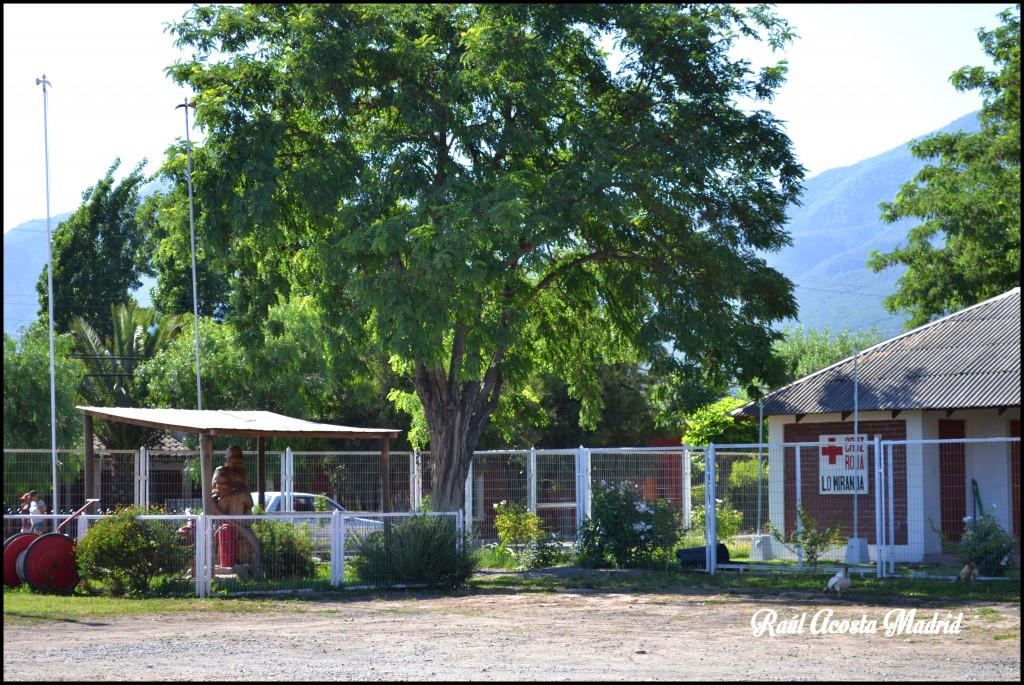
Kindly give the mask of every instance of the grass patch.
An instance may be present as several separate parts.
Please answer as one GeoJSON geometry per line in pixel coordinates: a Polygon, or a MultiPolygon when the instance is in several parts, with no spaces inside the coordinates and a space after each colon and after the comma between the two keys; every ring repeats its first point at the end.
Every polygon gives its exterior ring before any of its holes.
{"type": "MultiPolygon", "coordinates": [[[[666,570],[641,570],[593,569],[564,565],[541,572],[512,572],[482,573],[471,577],[461,590],[433,590],[432,594],[459,596],[467,594],[506,593],[548,593],[585,590],[632,593],[671,593],[741,598],[792,596],[795,601],[821,597],[821,590],[831,573],[763,573],[722,571],[714,575],[671,567],[666,570]]],[[[202,599],[191,597],[116,598],[87,595],[79,590],[68,596],[36,593],[23,586],[4,589],[4,621],[84,621],[168,613],[261,613],[318,611],[317,599],[380,597],[387,600],[399,599],[408,594],[405,590],[362,592],[350,590],[329,590],[301,595],[293,593],[258,597],[217,597],[202,599]]],[[[852,588],[844,594],[842,601],[864,604],[941,607],[973,602],[981,604],[1020,603],[1020,581],[981,581],[970,584],[961,584],[937,579],[855,577],[852,588]]],[[[999,611],[982,605],[975,613],[985,622],[997,620],[999,611]]],[[[1018,636],[1006,632],[1004,640],[1018,636]]]]}
{"type": "Polygon", "coordinates": [[[977,617],[986,622],[994,622],[999,620],[1000,614],[997,610],[987,607],[980,607],[975,612],[977,617]]]}

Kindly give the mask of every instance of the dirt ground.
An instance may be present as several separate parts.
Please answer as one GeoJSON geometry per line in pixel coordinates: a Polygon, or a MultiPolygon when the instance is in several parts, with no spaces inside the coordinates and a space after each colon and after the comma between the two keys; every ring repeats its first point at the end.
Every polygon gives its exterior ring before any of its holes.
{"type": "Polygon", "coordinates": [[[222,681],[263,680],[484,681],[873,680],[1020,681],[1020,606],[1015,604],[924,607],[911,601],[891,606],[858,603],[855,591],[839,600],[803,593],[780,596],[649,593],[579,589],[550,592],[465,592],[453,597],[424,592],[323,598],[307,601],[267,600],[275,606],[274,612],[248,614],[210,613],[154,615],[92,622],[37,622],[7,616],[4,627],[4,681],[222,681]],[[916,609],[916,620],[963,615],[959,633],[885,635],[884,621],[889,611],[916,609]],[[769,610],[776,612],[775,632],[755,636],[752,619],[770,617],[769,610]],[[842,620],[861,620],[866,630],[876,621],[877,633],[855,633],[842,620]],[[830,617],[834,633],[821,632],[825,617],[830,617]],[[796,631],[804,615],[803,632],[783,633],[786,626],[796,631]]]}

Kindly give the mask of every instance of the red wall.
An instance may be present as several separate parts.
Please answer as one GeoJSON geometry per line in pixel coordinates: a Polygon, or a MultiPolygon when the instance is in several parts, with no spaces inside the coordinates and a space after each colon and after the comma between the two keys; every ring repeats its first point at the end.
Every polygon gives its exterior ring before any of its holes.
{"type": "MultiPolygon", "coordinates": [[[[807,446],[801,449],[801,492],[805,506],[821,526],[829,526],[835,521],[843,524],[847,536],[853,536],[854,495],[819,495],[819,451],[807,446]]],[[[893,446],[894,544],[907,544],[907,486],[906,451],[904,446],[893,446]]],[[[874,449],[869,446],[867,468],[869,472],[869,496],[857,497],[858,536],[867,539],[869,544],[875,544],[875,511],[874,496],[877,492],[874,449]]],[[[818,442],[820,435],[853,434],[853,423],[848,422],[790,423],[784,426],[784,443],[818,442]]],[[[795,468],[796,448],[786,447],[785,454],[784,498],[785,502],[785,533],[787,537],[795,527],[796,511],[796,477],[795,468]]],[[[906,440],[905,420],[858,421],[858,432],[867,435],[870,442],[879,434],[883,440],[906,440]]]]}

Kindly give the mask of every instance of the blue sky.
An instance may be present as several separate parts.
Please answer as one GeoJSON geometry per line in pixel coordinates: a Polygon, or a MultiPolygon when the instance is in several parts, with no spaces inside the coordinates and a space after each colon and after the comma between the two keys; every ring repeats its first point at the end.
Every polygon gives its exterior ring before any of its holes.
{"type": "MultiPolygon", "coordinates": [[[[181,55],[161,24],[181,17],[190,4],[64,5],[4,4],[4,230],[46,215],[43,93],[34,80],[45,74],[51,85],[47,107],[51,216],[76,209],[84,190],[95,183],[118,156],[122,176],[146,156],[148,173],[155,171],[168,145],[185,134],[184,110],[174,108],[192,94],[165,78],[163,69],[181,55]]],[[[782,4],[777,10],[793,24],[800,37],[784,52],[791,68],[788,81],[770,109],[785,122],[799,159],[812,175],[874,156],[947,124],[982,106],[977,93],[958,94],[948,82],[951,72],[963,65],[992,66],[977,40],[977,29],[998,27],[997,14],[1010,4],[782,4]]],[[[201,131],[192,130],[192,141],[202,140],[201,131]]],[[[754,62],[765,56],[755,51],[754,62]]]]}

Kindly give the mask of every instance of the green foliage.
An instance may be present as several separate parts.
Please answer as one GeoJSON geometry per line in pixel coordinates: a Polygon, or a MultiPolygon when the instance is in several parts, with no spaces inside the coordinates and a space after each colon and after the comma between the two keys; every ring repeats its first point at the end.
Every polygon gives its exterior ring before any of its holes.
{"type": "MultiPolygon", "coordinates": [[[[743,514],[728,503],[721,500],[716,500],[716,532],[718,541],[729,543],[739,532],[743,519],[743,514]]],[[[692,508],[690,530],[703,534],[706,529],[706,514],[704,506],[696,506],[692,508]]]]}
{"type": "Polygon", "coordinates": [[[505,500],[494,504],[496,515],[494,524],[501,543],[495,550],[495,556],[506,556],[508,560],[503,560],[498,564],[505,567],[509,563],[528,569],[545,568],[555,564],[564,557],[557,534],[547,532],[542,529],[542,520],[535,513],[531,512],[520,502],[509,502],[505,500]]]}
{"type": "Polygon", "coordinates": [[[576,547],[578,562],[584,566],[629,568],[649,565],[658,549],[675,545],[681,534],[680,514],[669,500],[644,501],[635,483],[624,480],[617,484],[602,481],[593,492],[590,516],[585,519],[579,532],[576,547]]]}
{"type": "Polygon", "coordinates": [[[507,547],[518,548],[542,538],[544,534],[540,517],[527,509],[523,503],[503,501],[493,504],[496,514],[494,525],[502,544],[507,547]]]}
{"type": "MultiPolygon", "coordinates": [[[[786,206],[798,197],[803,174],[781,122],[738,101],[770,101],[784,80],[782,63],[755,72],[730,50],[741,36],[765,40],[776,50],[794,37],[787,23],[765,6],[567,4],[491,5],[264,4],[197,6],[170,29],[179,47],[197,54],[168,68],[172,78],[197,93],[196,122],[207,132],[193,178],[203,203],[204,252],[229,280],[228,313],[248,346],[259,347],[262,322],[280,294],[314,293],[328,327],[351,348],[385,359],[422,402],[437,479],[433,493],[439,509],[457,509],[474,448],[504,394],[521,392],[538,373],[569,379],[569,395],[581,402],[582,425],[592,425],[603,405],[598,373],[604,363],[639,362],[680,381],[672,399],[738,374],[740,385],[779,374],[770,352],[775,323],[796,314],[792,285],[758,255],[787,245],[786,206]],[[611,37],[624,55],[621,67],[608,68],[604,40],[611,37]]],[[[183,199],[178,191],[173,219],[160,226],[162,254],[184,253],[183,199]]],[[[182,157],[177,146],[164,167],[179,179],[182,157]]]]}
{"type": "MultiPolygon", "coordinates": [[[[4,448],[42,449],[51,447],[51,423],[49,353],[49,337],[47,324],[36,322],[18,339],[4,333],[3,376],[4,426],[4,448]]],[[[65,334],[54,337],[54,364],[58,449],[71,449],[82,443],[82,417],[75,407],[78,403],[75,389],[82,377],[83,369],[80,363],[67,357],[71,351],[71,336],[65,334]]],[[[44,473],[32,474],[14,471],[9,459],[4,461],[4,489],[9,492],[52,488],[52,473],[48,461],[44,473]]]]}
{"type": "MultiPolygon", "coordinates": [[[[75,352],[87,371],[77,389],[87,405],[113,407],[138,407],[144,404],[144,390],[136,380],[136,373],[141,365],[168,347],[181,334],[182,318],[176,315],[158,316],[154,309],[141,307],[132,302],[110,305],[111,321],[108,337],[104,338],[93,324],[81,317],[76,317],[71,323],[75,352]]],[[[95,433],[108,448],[119,450],[132,450],[144,446],[152,446],[164,432],[160,430],[114,421],[96,421],[95,433]]]]}
{"type": "Polygon", "coordinates": [[[1020,284],[1021,225],[1020,207],[1020,4],[1005,9],[999,16],[1003,25],[991,31],[979,30],[978,39],[998,70],[989,72],[980,67],[961,67],[950,79],[960,93],[978,89],[983,97],[979,132],[971,134],[963,132],[936,134],[910,143],[912,155],[929,163],[913,179],[903,185],[894,201],[880,204],[882,220],[890,224],[910,217],[922,221],[909,232],[906,245],[884,254],[874,251],[869,256],[868,266],[876,272],[901,264],[908,267],[897,283],[899,289],[882,302],[889,312],[906,312],[905,328],[915,328],[934,318],[996,296],[1020,284]]]}
{"type": "MultiPolygon", "coordinates": [[[[102,179],[83,193],[83,203],[71,216],[56,227],[52,237],[52,252],[53,312],[55,332],[67,332],[75,316],[91,320],[94,313],[114,304],[129,301],[131,291],[141,286],[141,275],[151,273],[144,245],[144,234],[136,221],[136,212],[139,202],[139,192],[146,179],[142,171],[148,161],[144,159],[118,183],[114,183],[114,174],[120,166],[120,159],[116,159],[102,179]]],[[[40,321],[49,321],[48,274],[45,266],[36,285],[40,306],[40,321]]],[[[109,321],[95,321],[101,337],[110,336],[109,321]]]]}
{"type": "Polygon", "coordinates": [[[794,528],[788,539],[784,535],[781,531],[769,523],[771,537],[795,554],[802,549],[803,557],[812,570],[817,570],[818,562],[821,556],[829,550],[843,545],[847,540],[842,532],[842,525],[834,522],[832,526],[827,528],[820,528],[816,518],[799,503],[796,509],[797,518],[800,525],[794,528]]]}
{"type": "Polygon", "coordinates": [[[539,449],[562,448],[568,445],[608,446],[641,445],[659,430],[651,397],[653,378],[650,370],[635,362],[603,363],[596,373],[596,388],[591,390],[600,398],[600,403],[589,402],[576,386],[551,372],[536,373],[516,392],[504,395],[478,445],[478,449],[498,449],[531,445],[539,449]]]}
{"type": "Polygon", "coordinates": [[[847,329],[835,334],[826,326],[820,330],[806,329],[802,326],[784,329],[784,338],[774,344],[775,351],[785,362],[788,372],[788,376],[783,384],[803,377],[853,355],[856,350],[863,350],[882,340],[882,335],[875,327],[863,332],[852,332],[847,329]]]}
{"type": "MultiPolygon", "coordinates": [[[[345,425],[381,426],[396,427],[403,434],[408,422],[391,408],[386,398],[389,387],[395,387],[393,376],[384,362],[370,357],[358,358],[328,335],[320,312],[308,297],[296,297],[273,306],[268,313],[268,319],[261,327],[262,347],[248,350],[236,325],[200,319],[201,368],[204,409],[253,407],[313,420],[337,421],[335,417],[344,416],[345,425]]],[[[196,406],[195,331],[188,322],[181,335],[163,353],[140,365],[136,379],[144,384],[151,406],[196,406]]],[[[306,447],[292,439],[286,444],[269,440],[267,449],[324,449],[323,440],[318,440],[306,447]]],[[[366,440],[358,440],[351,444],[335,441],[330,446],[336,449],[366,449],[366,440]]]]}
{"type": "MultiPolygon", "coordinates": [[[[684,430],[682,441],[683,445],[704,446],[713,442],[717,444],[741,444],[756,443],[758,439],[757,424],[748,422],[737,422],[727,413],[747,403],[729,395],[713,403],[700,407],[682,417],[682,423],[684,430]]],[[[700,455],[701,465],[704,458],[700,455]]]]}
{"type": "Polygon", "coordinates": [[[194,553],[188,541],[178,534],[175,525],[167,521],[139,519],[146,511],[137,507],[130,507],[94,522],[76,546],[76,557],[79,574],[84,580],[102,583],[104,592],[113,595],[142,595],[150,592],[154,580],[159,576],[181,576],[190,566],[194,553]]]}
{"type": "Polygon", "coordinates": [[[538,537],[527,542],[518,555],[519,562],[523,568],[530,570],[546,568],[556,565],[568,558],[570,554],[563,549],[557,533],[551,532],[544,532],[538,537]]]}
{"type": "Polygon", "coordinates": [[[252,525],[252,530],[260,546],[260,558],[264,573],[268,579],[296,578],[313,578],[316,573],[311,526],[305,523],[292,523],[286,520],[268,518],[255,521],[252,525]]]}
{"type": "Polygon", "coordinates": [[[980,575],[998,577],[1004,576],[1011,566],[1016,542],[1014,538],[1000,526],[997,518],[990,514],[982,514],[965,524],[965,531],[957,549],[958,559],[964,564],[974,562],[980,575]]]}
{"type": "Polygon", "coordinates": [[[974,563],[980,576],[1003,577],[1013,565],[1014,552],[1017,544],[1015,538],[1002,528],[995,516],[983,513],[975,518],[967,517],[965,521],[965,531],[959,542],[953,542],[933,525],[932,529],[940,535],[944,550],[953,550],[961,564],[974,563]]]}
{"type": "Polygon", "coordinates": [[[470,552],[468,539],[459,540],[460,535],[452,518],[445,516],[431,516],[424,514],[405,517],[381,530],[370,533],[361,542],[359,555],[353,560],[352,565],[358,577],[365,583],[380,587],[390,587],[400,584],[418,585],[425,584],[431,587],[461,587],[474,571],[477,557],[470,552]]]}
{"type": "Polygon", "coordinates": [[[767,454],[761,463],[759,472],[758,460],[756,455],[748,458],[738,459],[732,463],[728,479],[729,488],[756,488],[760,476],[761,483],[767,482],[768,472],[767,454]]]}

